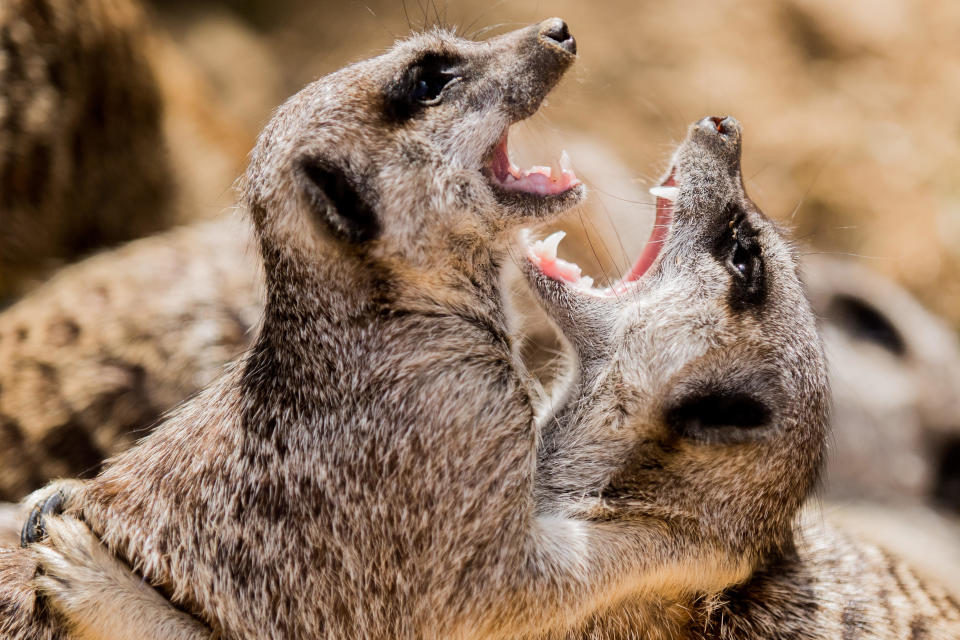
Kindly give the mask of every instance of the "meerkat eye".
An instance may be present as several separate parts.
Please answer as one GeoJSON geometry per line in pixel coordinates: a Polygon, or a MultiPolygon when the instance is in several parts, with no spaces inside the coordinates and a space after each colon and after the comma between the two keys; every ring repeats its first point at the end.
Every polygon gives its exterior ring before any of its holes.
{"type": "Polygon", "coordinates": [[[426,108],[439,104],[443,99],[445,90],[453,84],[463,79],[464,60],[448,55],[435,53],[425,55],[406,68],[390,83],[385,88],[385,108],[387,116],[394,120],[401,122],[411,119],[426,108]]]}
{"type": "Polygon", "coordinates": [[[427,73],[418,79],[413,91],[413,98],[423,104],[430,105],[437,104],[440,100],[440,95],[445,87],[457,77],[454,74],[442,73],[427,73]]]}
{"type": "Polygon", "coordinates": [[[747,214],[741,208],[731,205],[724,212],[723,219],[728,221],[718,232],[711,249],[714,256],[733,276],[730,294],[730,304],[733,309],[739,311],[761,304],[766,296],[766,283],[761,236],[747,219],[747,214]]]}
{"type": "Polygon", "coordinates": [[[753,266],[753,258],[741,242],[737,241],[730,260],[733,267],[740,275],[749,280],[753,266]]]}

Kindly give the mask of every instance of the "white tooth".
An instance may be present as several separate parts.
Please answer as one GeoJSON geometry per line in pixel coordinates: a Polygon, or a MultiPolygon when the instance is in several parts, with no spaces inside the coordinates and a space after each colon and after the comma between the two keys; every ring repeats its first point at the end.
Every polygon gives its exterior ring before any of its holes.
{"type": "Polygon", "coordinates": [[[578,285],[582,288],[589,289],[593,287],[594,281],[593,277],[587,276],[583,276],[578,280],[578,285]]]}
{"type": "Polygon", "coordinates": [[[552,167],[548,166],[542,166],[539,165],[531,167],[528,173],[531,174],[535,173],[539,173],[543,175],[548,178],[552,178],[552,167]]]}
{"type": "Polygon", "coordinates": [[[649,189],[649,193],[657,197],[666,199],[672,202],[675,202],[679,193],[679,187],[669,187],[657,186],[649,189]]]}
{"type": "Polygon", "coordinates": [[[562,171],[568,171],[572,172],[573,170],[572,164],[569,156],[566,150],[562,150],[559,160],[559,165],[562,171]]]}
{"type": "Polygon", "coordinates": [[[557,250],[561,241],[566,235],[564,231],[557,231],[541,241],[541,254],[552,259],[555,259],[557,255],[557,250]]]}

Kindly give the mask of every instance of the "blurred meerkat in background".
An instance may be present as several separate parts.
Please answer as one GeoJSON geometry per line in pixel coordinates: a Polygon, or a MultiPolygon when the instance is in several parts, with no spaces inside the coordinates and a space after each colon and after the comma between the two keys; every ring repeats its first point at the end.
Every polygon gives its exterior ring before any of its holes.
{"type": "Polygon", "coordinates": [[[0,220],[0,307],[46,278],[56,268],[99,249],[153,233],[180,222],[209,217],[232,203],[230,184],[239,171],[255,131],[223,110],[214,91],[165,34],[152,26],[137,0],[10,0],[0,5],[0,220]]]}
{"type": "Polygon", "coordinates": [[[24,279],[104,245],[114,244],[163,228],[173,220],[173,174],[162,129],[163,102],[142,44],[148,30],[138,4],[125,0],[11,0],[0,6],[0,209],[4,222],[0,231],[0,296],[10,296],[22,286],[24,279]]]}

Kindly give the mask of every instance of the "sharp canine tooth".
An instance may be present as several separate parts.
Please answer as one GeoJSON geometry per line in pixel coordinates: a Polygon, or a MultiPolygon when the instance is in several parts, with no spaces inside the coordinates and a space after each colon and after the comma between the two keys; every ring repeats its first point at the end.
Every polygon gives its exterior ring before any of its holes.
{"type": "Polygon", "coordinates": [[[679,193],[679,187],[667,187],[657,186],[649,189],[649,193],[657,197],[666,199],[672,202],[675,202],[679,193]]]}
{"type": "Polygon", "coordinates": [[[572,172],[573,170],[572,164],[569,156],[566,150],[562,150],[559,160],[559,165],[562,171],[568,171],[572,172]]]}
{"type": "Polygon", "coordinates": [[[578,285],[583,288],[589,289],[593,287],[594,281],[593,277],[587,276],[581,276],[578,282],[578,285]]]}
{"type": "Polygon", "coordinates": [[[561,241],[566,235],[564,231],[557,231],[541,241],[541,250],[546,257],[556,258],[558,247],[561,241]]]}

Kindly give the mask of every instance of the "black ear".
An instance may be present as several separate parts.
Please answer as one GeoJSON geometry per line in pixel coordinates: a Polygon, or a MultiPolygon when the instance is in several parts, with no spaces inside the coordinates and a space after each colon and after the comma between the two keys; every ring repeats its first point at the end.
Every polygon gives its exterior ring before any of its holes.
{"type": "Polygon", "coordinates": [[[370,196],[357,188],[347,177],[342,169],[314,158],[306,158],[300,162],[299,172],[307,200],[318,221],[326,226],[335,236],[353,243],[360,243],[374,238],[379,233],[379,223],[370,200],[370,196]]]}
{"type": "Polygon", "coordinates": [[[868,303],[852,296],[840,294],[832,298],[826,311],[825,316],[853,337],[877,344],[898,356],[905,355],[906,347],[903,337],[891,321],[884,314],[868,303]]]}
{"type": "Polygon", "coordinates": [[[680,436],[712,443],[725,443],[742,442],[754,439],[762,428],[771,424],[772,412],[765,402],[748,391],[740,390],[711,389],[685,396],[679,399],[667,409],[665,419],[669,428],[680,436]]]}

